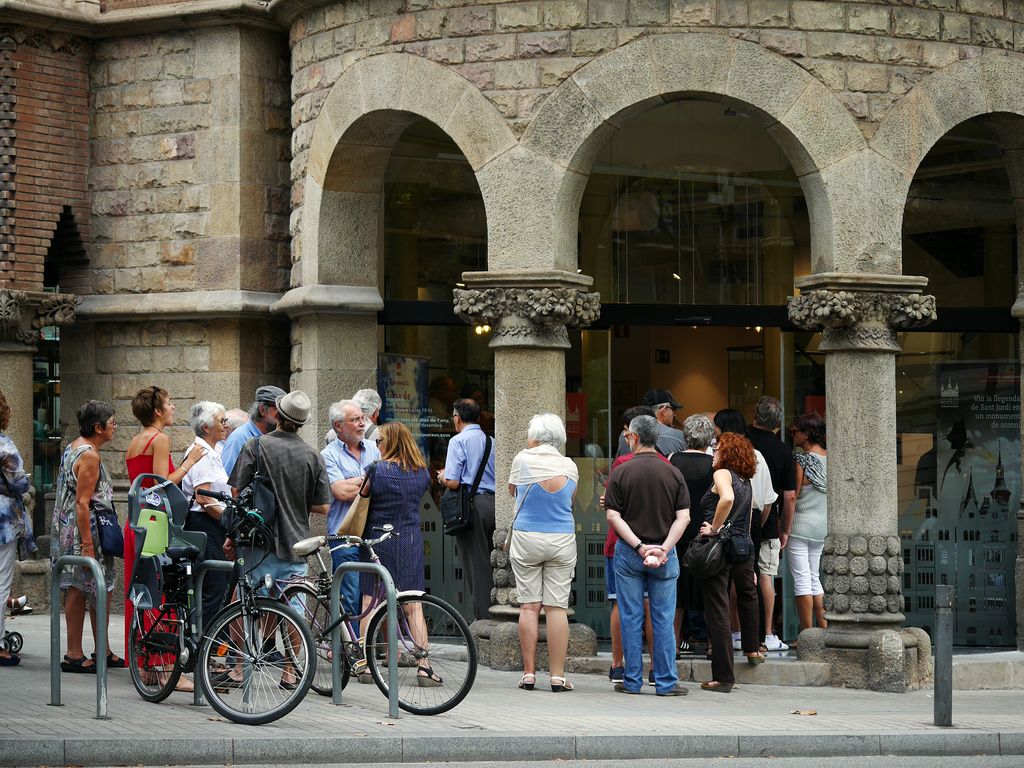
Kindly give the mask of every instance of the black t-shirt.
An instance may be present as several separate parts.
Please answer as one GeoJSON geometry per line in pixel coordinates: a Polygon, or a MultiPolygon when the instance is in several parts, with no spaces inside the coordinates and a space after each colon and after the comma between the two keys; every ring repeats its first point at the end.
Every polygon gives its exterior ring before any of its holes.
{"type": "MultiPolygon", "coordinates": [[[[677,468],[682,474],[688,490],[689,498],[701,500],[712,484],[713,480],[712,457],[704,453],[690,452],[675,452],[670,459],[671,464],[677,468]]],[[[702,521],[701,516],[691,509],[690,521],[680,541],[686,543],[692,541],[698,536],[702,521]]]]}
{"type": "Polygon", "coordinates": [[[773,432],[751,426],[747,430],[746,435],[756,450],[760,451],[769,469],[772,486],[778,495],[767,520],[760,530],[760,540],[779,538],[779,524],[785,491],[796,491],[795,463],[792,452],[773,432]]]}
{"type": "Polygon", "coordinates": [[[690,499],[686,485],[680,472],[656,453],[644,452],[637,454],[629,461],[622,464],[611,474],[605,496],[607,508],[617,510],[636,535],[645,543],[662,543],[675,519],[675,510],[690,509],[690,499]]]}

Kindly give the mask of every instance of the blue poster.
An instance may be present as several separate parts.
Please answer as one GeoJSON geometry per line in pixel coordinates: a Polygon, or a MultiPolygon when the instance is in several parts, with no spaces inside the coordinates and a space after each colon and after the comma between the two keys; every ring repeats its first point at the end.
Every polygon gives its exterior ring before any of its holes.
{"type": "Polygon", "coordinates": [[[396,421],[403,423],[408,427],[425,456],[429,456],[428,432],[423,429],[424,419],[429,419],[431,411],[429,406],[428,393],[430,362],[428,357],[393,354],[380,354],[378,365],[378,393],[382,396],[381,423],[396,421]]]}

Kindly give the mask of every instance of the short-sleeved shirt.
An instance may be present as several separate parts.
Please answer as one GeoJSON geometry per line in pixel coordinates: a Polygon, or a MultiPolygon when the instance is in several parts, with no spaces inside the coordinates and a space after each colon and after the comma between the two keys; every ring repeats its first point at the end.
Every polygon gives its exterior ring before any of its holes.
{"type": "MultiPolygon", "coordinates": [[[[610,558],[614,556],[615,545],[619,538],[617,533],[612,525],[609,525],[607,530],[606,539],[604,547],[604,556],[610,558]]],[[[632,459],[636,455],[630,451],[617,457],[613,462],[609,470],[608,479],[610,479],[612,472],[623,463],[632,459]]],[[[669,460],[660,453],[655,454],[667,462],[669,460]]],[[[605,484],[607,488],[607,479],[605,484]]]]}
{"type": "Polygon", "coordinates": [[[243,447],[249,440],[262,434],[256,425],[250,420],[233,430],[224,443],[221,453],[221,460],[225,470],[229,475],[233,470],[234,466],[243,447]]]}
{"type": "Polygon", "coordinates": [[[760,512],[765,506],[774,504],[779,497],[772,486],[770,471],[761,453],[755,449],[755,456],[757,464],[756,471],[750,482],[753,496],[753,503],[760,520],[760,512]]]}
{"type": "Polygon", "coordinates": [[[290,550],[293,544],[309,536],[309,511],[312,506],[330,504],[331,494],[324,463],[319,454],[296,434],[277,430],[261,437],[249,440],[244,446],[229,478],[229,486],[240,490],[249,485],[256,471],[256,452],[259,445],[261,470],[270,480],[278,506],[275,528],[274,554],[280,559],[295,562],[301,561],[290,550]]]}
{"type": "MultiPolygon", "coordinates": [[[[458,480],[460,484],[471,487],[484,455],[487,437],[478,424],[466,424],[461,431],[450,439],[445,463],[444,476],[446,480],[458,480]]],[[[495,447],[492,443],[486,466],[477,491],[487,491],[493,493],[495,489],[495,447]]]]}
{"type": "Polygon", "coordinates": [[[620,466],[611,474],[605,496],[607,509],[615,509],[642,542],[659,544],[663,542],[676,518],[676,510],[689,509],[690,501],[686,484],[680,471],[653,452],[641,452],[620,466]]]}
{"type": "MultiPolygon", "coordinates": [[[[713,482],[713,462],[712,457],[703,452],[685,451],[676,453],[670,458],[671,463],[682,473],[691,500],[701,500],[713,482]]],[[[680,541],[686,543],[696,539],[703,521],[700,515],[691,512],[690,521],[680,541]]]]}
{"type": "Polygon", "coordinates": [[[656,446],[657,450],[664,455],[668,456],[676,452],[680,452],[686,450],[685,436],[682,431],[659,422],[658,426],[659,430],[656,446]]]}
{"type": "MultiPolygon", "coordinates": [[[[196,445],[207,451],[204,457],[193,465],[181,480],[181,489],[185,496],[191,498],[197,486],[209,483],[211,490],[223,493],[230,493],[230,487],[228,483],[228,475],[223,466],[221,458],[211,446],[200,437],[197,436],[189,450],[196,445]]],[[[191,506],[191,511],[198,514],[205,512],[197,502],[191,506]]]]}
{"type": "Polygon", "coordinates": [[[796,474],[792,451],[773,433],[767,430],[751,426],[747,430],[747,437],[764,458],[770,474],[772,485],[779,497],[773,506],[772,511],[759,533],[762,540],[779,538],[779,521],[782,510],[782,495],[787,491],[796,491],[796,474]]]}
{"type": "MultiPolygon", "coordinates": [[[[371,438],[360,441],[360,456],[357,458],[342,440],[334,440],[320,452],[322,457],[330,484],[342,480],[364,476],[370,464],[382,457],[376,442],[371,438]]],[[[332,493],[331,507],[328,513],[327,532],[334,533],[343,521],[354,499],[347,502],[334,498],[332,493]]]]}

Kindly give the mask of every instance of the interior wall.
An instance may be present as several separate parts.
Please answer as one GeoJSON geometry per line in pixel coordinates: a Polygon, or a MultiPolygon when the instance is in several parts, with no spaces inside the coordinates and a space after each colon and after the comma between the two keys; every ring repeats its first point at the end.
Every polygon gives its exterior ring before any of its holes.
{"type": "Polygon", "coordinates": [[[612,338],[612,385],[614,410],[619,413],[625,408],[638,404],[644,393],[652,387],[669,389],[684,408],[677,414],[677,423],[694,413],[716,411],[729,406],[728,348],[760,346],[762,334],[753,329],[732,328],[653,327],[631,326],[612,338]],[[657,362],[659,350],[667,352],[669,363],[657,362]]]}

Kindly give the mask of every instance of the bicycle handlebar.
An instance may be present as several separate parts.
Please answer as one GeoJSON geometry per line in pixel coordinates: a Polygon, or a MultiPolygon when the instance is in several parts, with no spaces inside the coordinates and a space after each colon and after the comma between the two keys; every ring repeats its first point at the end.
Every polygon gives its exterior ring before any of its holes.
{"type": "Polygon", "coordinates": [[[382,535],[378,538],[368,539],[359,536],[343,535],[329,535],[324,538],[328,544],[335,543],[345,543],[351,546],[365,546],[372,547],[389,539],[401,535],[389,524],[373,529],[382,531],[382,535]]]}

